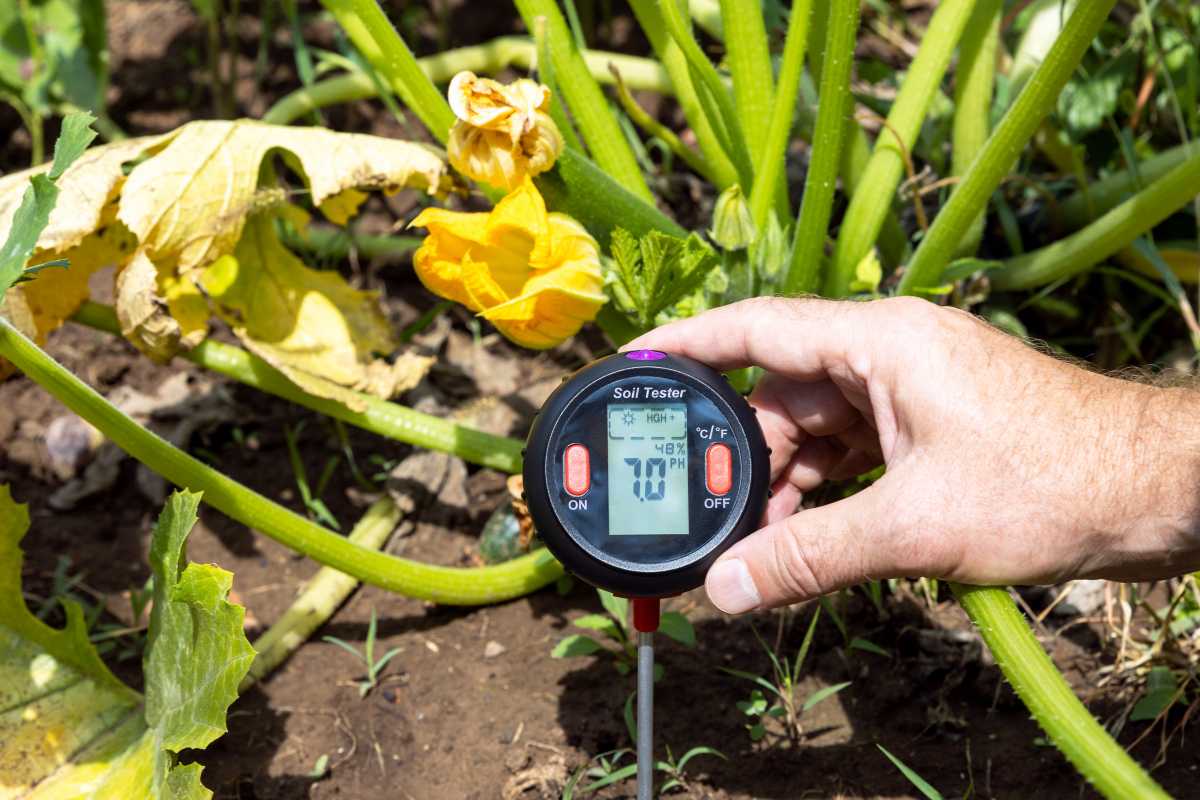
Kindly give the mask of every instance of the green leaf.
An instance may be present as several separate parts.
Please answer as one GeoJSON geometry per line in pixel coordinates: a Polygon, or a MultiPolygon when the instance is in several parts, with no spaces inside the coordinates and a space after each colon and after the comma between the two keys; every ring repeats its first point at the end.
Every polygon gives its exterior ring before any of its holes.
{"type": "Polygon", "coordinates": [[[717,264],[716,254],[695,233],[683,238],[651,230],[639,239],[620,227],[612,232],[612,252],[619,281],[633,303],[640,323],[645,327],[650,327],[659,313],[673,305],[701,286],[710,270],[717,264]]]}
{"type": "Polygon", "coordinates": [[[801,711],[805,712],[826,699],[838,693],[849,686],[851,682],[844,682],[825,687],[808,696],[803,703],[801,711]]]}
{"type": "Polygon", "coordinates": [[[855,649],[889,658],[892,657],[891,653],[884,648],[866,639],[859,637],[854,637],[848,645],[851,649],[855,649]]]}
{"type": "Polygon", "coordinates": [[[574,620],[573,624],[578,627],[598,631],[617,641],[622,641],[622,636],[620,630],[611,617],[601,614],[589,614],[574,620]]]}
{"type": "Polygon", "coordinates": [[[62,174],[84,151],[97,134],[89,127],[95,118],[85,113],[71,113],[64,119],[62,131],[56,143],[54,160],[48,172],[33,176],[14,215],[7,239],[0,247],[0,297],[22,276],[26,263],[35,251],[38,239],[45,228],[58,197],[56,182],[62,174]]]}
{"type": "Polygon", "coordinates": [[[696,643],[695,629],[685,615],[677,612],[668,612],[661,615],[659,632],[687,647],[694,647],[696,643]]]}
{"type": "Polygon", "coordinates": [[[591,655],[604,649],[600,644],[590,637],[582,634],[574,634],[566,637],[557,644],[551,652],[552,658],[570,658],[591,655]]]}
{"type": "Polygon", "coordinates": [[[879,749],[925,797],[929,800],[944,800],[942,794],[935,789],[918,774],[898,758],[892,754],[881,745],[876,744],[879,749]]]}
{"type": "Polygon", "coordinates": [[[623,631],[625,630],[628,617],[628,611],[629,601],[623,598],[620,598],[604,590],[598,590],[598,594],[603,607],[614,619],[623,631]]]}
{"type": "Polygon", "coordinates": [[[706,746],[698,746],[690,749],[681,757],[675,768],[677,772],[682,773],[689,761],[695,757],[702,755],[710,755],[718,757],[724,760],[729,760],[723,753],[713,748],[706,746]]]}
{"type": "Polygon", "coordinates": [[[724,672],[731,675],[751,681],[772,693],[779,695],[780,693],[779,689],[764,678],[758,675],[748,672],[725,667],[719,667],[720,671],[724,672]]]}
{"type": "Polygon", "coordinates": [[[1058,100],[1058,113],[1063,117],[1068,129],[1076,140],[1102,126],[1106,118],[1113,114],[1117,109],[1121,87],[1130,76],[1132,70],[1136,68],[1136,53],[1132,50],[1127,50],[1116,58],[1106,61],[1105,65],[1093,75],[1071,80],[1064,89],[1058,100]]]}
{"type": "Polygon", "coordinates": [[[39,796],[112,798],[155,797],[182,800],[212,797],[200,782],[201,764],[178,764],[179,751],[202,748],[225,732],[225,714],[254,655],[242,629],[243,609],[225,601],[232,575],[211,565],[184,564],[182,547],[195,520],[199,494],[173,494],[154,531],[151,547],[155,586],[145,659],[145,699],[111,676],[88,641],[82,610],[76,603],[65,601],[67,626],[58,631],[38,621],[23,604],[19,582],[22,554],[18,546],[28,527],[28,510],[13,502],[7,487],[0,486],[0,705],[10,712],[0,716],[0,765],[4,765],[4,787],[21,796],[36,784],[39,796]]]}
{"type": "Polygon", "coordinates": [[[1177,683],[1174,673],[1166,666],[1154,666],[1150,670],[1144,695],[1134,706],[1128,718],[1132,721],[1142,721],[1156,719],[1169,708],[1175,700],[1178,689],[1177,683]]]}
{"type": "Polygon", "coordinates": [[[203,748],[225,732],[225,711],[237,698],[238,686],[256,654],[243,633],[244,608],[226,602],[232,583],[232,574],[213,565],[187,564],[184,557],[185,541],[195,521],[200,494],[178,491],[170,497],[156,527],[150,549],[150,564],[154,577],[154,596],[144,662],[146,691],[144,716],[154,736],[159,757],[154,774],[164,777],[176,768],[177,754],[187,748],[203,748]]]}
{"type": "Polygon", "coordinates": [[[943,274],[944,279],[951,282],[963,279],[977,273],[985,273],[1003,265],[1002,261],[991,260],[972,257],[966,257],[954,261],[950,263],[943,274]]]}
{"type": "Polygon", "coordinates": [[[757,742],[764,738],[766,732],[763,723],[757,723],[747,727],[750,739],[754,742],[757,742]]]}

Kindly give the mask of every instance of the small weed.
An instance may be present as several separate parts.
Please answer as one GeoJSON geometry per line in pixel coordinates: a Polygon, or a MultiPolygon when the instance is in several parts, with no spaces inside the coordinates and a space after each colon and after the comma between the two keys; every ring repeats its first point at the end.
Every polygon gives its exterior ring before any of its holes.
{"type": "Polygon", "coordinates": [[[819,607],[813,615],[800,648],[792,663],[780,658],[754,629],[755,635],[767,654],[772,664],[772,675],[770,679],[748,672],[722,667],[721,671],[748,680],[760,687],[752,690],[749,699],[736,704],[739,711],[753,720],[745,726],[752,741],[758,742],[767,735],[766,722],[770,719],[778,719],[785,727],[788,737],[797,742],[803,735],[801,716],[813,707],[849,686],[849,681],[821,688],[801,700],[796,694],[802,668],[811,644],[820,613],[819,607]]]}
{"type": "Polygon", "coordinates": [[[881,745],[876,744],[879,749],[901,772],[909,782],[929,800],[944,800],[943,795],[925,780],[915,771],[881,745]]]}
{"type": "Polygon", "coordinates": [[[364,651],[360,650],[339,638],[331,636],[322,636],[323,640],[340,647],[350,653],[363,662],[367,670],[366,677],[357,683],[361,697],[365,697],[378,684],[378,677],[386,665],[393,657],[402,652],[402,648],[394,648],[390,650],[377,660],[374,657],[376,639],[377,623],[376,611],[372,610],[366,638],[364,651]]]}
{"type": "MultiPolygon", "coordinates": [[[[572,800],[636,776],[637,763],[620,763],[627,757],[632,757],[633,751],[626,747],[597,755],[572,775],[564,788],[562,800],[572,800]],[[592,779],[590,783],[580,786],[581,781],[588,778],[592,779]]],[[[690,791],[686,770],[688,763],[698,756],[708,755],[727,760],[726,756],[716,749],[705,746],[693,747],[676,760],[668,745],[666,760],[655,761],[654,769],[664,774],[666,779],[658,790],[658,795],[662,796],[676,789],[690,791]]]]}
{"type": "Polygon", "coordinates": [[[302,500],[310,518],[334,530],[340,530],[340,524],[325,504],[321,497],[340,460],[338,456],[331,457],[326,463],[315,487],[310,487],[306,471],[299,452],[298,441],[306,421],[302,421],[294,427],[285,426],[285,440],[296,484],[302,500]]]}
{"type": "MultiPolygon", "coordinates": [[[[559,641],[550,654],[555,658],[571,658],[606,653],[612,657],[614,666],[621,675],[628,675],[637,668],[636,638],[628,620],[629,601],[602,590],[598,590],[601,602],[607,614],[588,614],[573,621],[576,627],[597,632],[604,637],[599,639],[587,634],[572,634],[559,641]]],[[[694,628],[683,614],[676,612],[666,612],[661,615],[659,632],[687,647],[693,647],[696,641],[694,628]]],[[[655,664],[654,677],[656,681],[662,678],[663,670],[661,664],[655,664]]]]}

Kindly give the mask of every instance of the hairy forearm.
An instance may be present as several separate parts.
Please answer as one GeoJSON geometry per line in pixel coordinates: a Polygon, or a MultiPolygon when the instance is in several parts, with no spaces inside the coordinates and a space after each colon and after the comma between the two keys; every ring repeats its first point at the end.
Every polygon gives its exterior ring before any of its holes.
{"type": "Polygon", "coordinates": [[[1129,431],[1126,451],[1113,453],[1120,467],[1112,470],[1114,495],[1109,506],[1113,521],[1106,553],[1092,571],[1103,576],[1129,580],[1160,578],[1200,569],[1200,390],[1191,386],[1166,387],[1122,382],[1118,407],[1123,410],[1129,431]]]}

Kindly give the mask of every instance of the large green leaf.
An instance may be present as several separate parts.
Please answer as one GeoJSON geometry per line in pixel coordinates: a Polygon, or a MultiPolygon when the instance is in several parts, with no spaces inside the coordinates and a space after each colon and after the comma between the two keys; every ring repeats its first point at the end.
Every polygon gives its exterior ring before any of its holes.
{"type": "Polygon", "coordinates": [[[145,698],[125,686],[108,671],[89,642],[81,608],[64,600],[68,625],[59,631],[37,620],[23,602],[20,583],[22,556],[19,544],[30,524],[27,509],[13,501],[7,487],[0,485],[0,797],[9,798],[190,798],[212,797],[200,782],[200,764],[178,765],[178,753],[186,748],[203,748],[225,731],[225,714],[254,655],[242,629],[243,609],[226,601],[233,575],[212,565],[186,564],[183,546],[195,520],[199,494],[173,494],[154,529],[150,561],[156,582],[145,659],[145,698]]]}

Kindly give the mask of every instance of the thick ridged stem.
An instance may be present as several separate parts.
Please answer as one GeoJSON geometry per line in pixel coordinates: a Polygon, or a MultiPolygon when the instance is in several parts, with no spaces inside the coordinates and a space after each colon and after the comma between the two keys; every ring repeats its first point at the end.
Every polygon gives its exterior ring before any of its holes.
{"type": "Polygon", "coordinates": [[[134,458],[178,486],[203,493],[205,503],[290,548],[364,582],[411,597],[452,605],[481,605],[523,596],[559,578],[563,567],[544,549],[494,567],[460,568],[429,565],[365,549],[279,505],[185,453],[138,424],[77,378],[0,317],[0,355],[134,458]]]}
{"type": "Polygon", "coordinates": [[[846,119],[852,107],[853,99],[849,87],[859,15],[859,3],[855,0],[831,0],[828,13],[827,42],[822,64],[818,114],[813,135],[813,146],[794,238],[791,261],[784,287],[787,293],[794,294],[814,291],[819,284],[825,243],[841,161],[841,152],[848,129],[846,119]]]}
{"type": "MultiPolygon", "coordinates": [[[[238,347],[209,339],[180,356],[194,363],[244,384],[381,436],[420,447],[453,454],[469,462],[511,473],[520,472],[522,442],[515,439],[493,435],[366,394],[358,395],[365,410],[355,411],[338,402],[308,394],[260,358],[238,347]]],[[[98,330],[121,335],[113,308],[87,301],[75,314],[72,320],[98,330]]]]}
{"type": "Polygon", "coordinates": [[[686,120],[696,138],[697,144],[707,163],[717,190],[723,190],[737,181],[737,171],[724,151],[700,102],[686,59],[679,47],[667,33],[656,0],[630,0],[630,5],[638,22],[667,73],[674,89],[674,93],[686,120]]]}
{"type": "Polygon", "coordinates": [[[1161,800],[1169,797],[1158,785],[1103,728],[1077,698],[1035,637],[1005,589],[976,587],[952,583],[951,588],[979,631],[1008,681],[1056,746],[1091,784],[1109,800],[1136,798],[1144,800],[1161,800]]]}
{"type": "Polygon", "coordinates": [[[321,0],[322,4],[330,11],[355,46],[382,76],[410,110],[420,119],[439,142],[445,143],[456,119],[446,100],[420,67],[410,49],[391,24],[376,0],[321,0]]]}
{"type": "Polygon", "coordinates": [[[918,289],[936,285],[974,219],[985,210],[989,198],[1014,166],[1019,156],[1047,115],[1055,108],[1058,96],[1106,19],[1116,0],[1092,0],[1078,5],[1049,53],[1003,118],[962,180],[958,183],[921,242],[902,278],[899,287],[900,293],[912,293],[918,289]]]}
{"type": "Polygon", "coordinates": [[[750,198],[751,213],[757,230],[765,230],[772,205],[772,194],[781,182],[786,180],[786,166],[787,146],[795,115],[811,15],[812,0],[799,0],[792,7],[773,105],[771,109],[763,146],[757,165],[758,176],[750,198]]]}
{"type": "Polygon", "coordinates": [[[1121,250],[1195,198],[1200,190],[1200,151],[1164,176],[1075,234],[1032,252],[1008,260],[999,268],[989,273],[993,288],[1000,290],[1017,290],[1033,288],[1085,271],[1121,250]]]}
{"type": "MultiPolygon", "coordinates": [[[[356,578],[329,567],[322,567],[304,586],[303,590],[289,607],[253,644],[256,655],[249,670],[238,689],[240,694],[272,672],[330,618],[358,586],[359,582],[356,578]]],[[[400,511],[389,497],[384,497],[373,504],[354,527],[347,539],[358,546],[371,550],[379,550],[394,530],[401,517],[400,511]]]]}
{"type": "Polygon", "coordinates": [[[592,76],[559,9],[556,0],[514,0],[527,28],[534,31],[538,17],[545,20],[547,41],[553,61],[555,78],[578,129],[594,160],[600,168],[640,199],[653,204],[653,197],[638,166],[637,160],[596,80],[592,76]]]}
{"type": "MultiPolygon", "coordinates": [[[[990,121],[996,66],[996,57],[1003,4],[1000,0],[979,0],[963,34],[955,79],[954,101],[955,105],[952,135],[952,175],[963,176],[986,143],[990,130],[990,121]]],[[[972,222],[958,249],[958,255],[974,255],[982,239],[986,215],[982,212],[972,222]]]]}
{"type": "Polygon", "coordinates": [[[698,97],[726,154],[735,166],[744,193],[750,192],[754,183],[753,162],[733,100],[726,85],[693,36],[688,19],[682,13],[677,0],[659,0],[658,8],[667,33],[676,43],[686,59],[693,79],[698,82],[698,97]]]}
{"type": "Polygon", "coordinates": [[[832,297],[842,297],[848,294],[858,265],[875,245],[905,170],[906,155],[911,152],[924,120],[975,4],[975,0],[944,0],[936,9],[917,53],[887,117],[887,124],[880,132],[864,175],[852,197],[841,227],[830,269],[825,276],[823,294],[832,297]]]}
{"type": "MultiPolygon", "coordinates": [[[[435,84],[447,84],[458,72],[469,71],[481,74],[493,74],[510,67],[522,70],[529,70],[536,61],[536,45],[527,37],[505,36],[481,44],[454,49],[415,59],[421,70],[435,84]]],[[[333,104],[378,97],[378,88],[369,75],[357,72],[337,75],[296,90],[279,99],[262,117],[263,121],[278,124],[286,124],[316,109],[333,104]]],[[[652,91],[665,95],[673,93],[671,82],[663,66],[652,59],[605,51],[587,50],[582,54],[590,73],[599,83],[610,83],[614,80],[608,66],[615,65],[629,89],[652,91]]]]}

